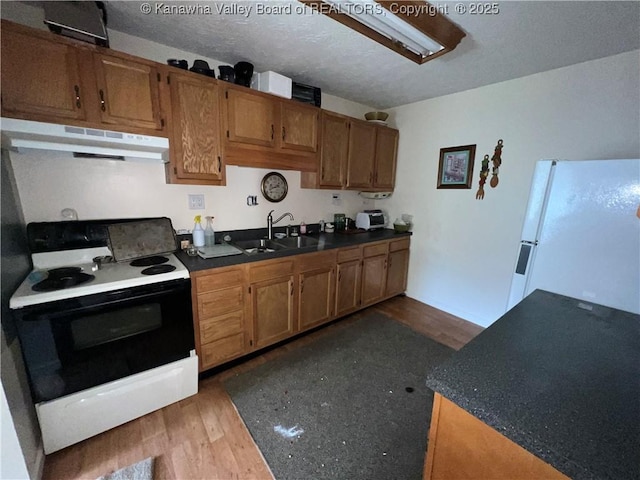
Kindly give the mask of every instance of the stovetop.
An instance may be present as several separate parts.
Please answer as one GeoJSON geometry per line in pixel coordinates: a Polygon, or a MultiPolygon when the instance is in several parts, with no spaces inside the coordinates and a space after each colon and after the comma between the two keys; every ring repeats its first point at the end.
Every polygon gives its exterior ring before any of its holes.
{"type": "Polygon", "coordinates": [[[32,254],[34,269],[27,277],[13,295],[10,300],[9,306],[13,309],[50,302],[145,285],[150,285],[171,280],[189,278],[189,270],[172,254],[161,254],[167,258],[167,262],[161,263],[166,267],[158,269],[162,272],[150,275],[141,273],[150,265],[136,266],[131,266],[130,261],[110,263],[102,263],[100,269],[94,270],[94,263],[92,259],[97,256],[110,255],[110,251],[106,246],[76,250],[32,254]],[[34,291],[33,286],[49,277],[48,270],[62,267],[79,267],[82,273],[95,276],[90,281],[58,290],[46,291],[34,291]],[[172,271],[166,271],[169,267],[173,267],[172,271]]]}

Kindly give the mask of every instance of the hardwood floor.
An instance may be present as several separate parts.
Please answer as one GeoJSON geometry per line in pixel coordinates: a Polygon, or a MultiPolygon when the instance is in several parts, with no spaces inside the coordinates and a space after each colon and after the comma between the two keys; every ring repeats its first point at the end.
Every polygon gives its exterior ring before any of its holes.
{"type": "Polygon", "coordinates": [[[218,373],[201,381],[198,394],[50,455],[46,457],[43,479],[93,479],[151,456],[156,457],[154,480],[173,479],[274,479],[269,468],[222,385],[222,380],[276,357],[282,353],[310,342],[330,331],[344,328],[368,312],[378,311],[443,344],[458,349],[482,331],[480,327],[407,297],[395,297],[387,301],[340,320],[328,326],[278,347],[218,373]]]}

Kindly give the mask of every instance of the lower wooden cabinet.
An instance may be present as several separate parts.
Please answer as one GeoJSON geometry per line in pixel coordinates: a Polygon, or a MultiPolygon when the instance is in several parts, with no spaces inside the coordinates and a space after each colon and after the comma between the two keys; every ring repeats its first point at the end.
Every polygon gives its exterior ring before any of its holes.
{"type": "Polygon", "coordinates": [[[211,368],[246,354],[289,338],[296,334],[323,324],[403,292],[406,284],[410,240],[408,236],[374,243],[310,253],[197,272],[192,274],[192,291],[197,352],[200,360],[200,371],[211,368]]]}
{"type": "Polygon", "coordinates": [[[362,248],[359,246],[351,248],[343,248],[338,251],[336,273],[337,271],[335,305],[335,310],[336,318],[357,310],[360,304],[360,292],[361,284],[360,277],[362,258],[362,248]]]}
{"type": "Polygon", "coordinates": [[[260,262],[249,265],[249,292],[250,296],[249,313],[253,326],[253,347],[258,348],[270,345],[294,335],[295,319],[294,297],[295,291],[294,285],[293,260],[284,260],[286,261],[260,262]]]}
{"type": "Polygon", "coordinates": [[[389,242],[389,251],[387,265],[387,274],[385,296],[392,296],[402,293],[406,290],[409,259],[409,238],[389,242]]]}
{"type": "Polygon", "coordinates": [[[371,245],[363,246],[362,274],[361,301],[361,306],[368,306],[381,300],[385,294],[387,263],[388,241],[371,245]]]}
{"type": "Polygon", "coordinates": [[[245,320],[245,272],[242,266],[217,269],[195,273],[192,277],[192,291],[194,322],[194,330],[196,337],[196,350],[198,354],[200,365],[200,372],[242,355],[248,351],[247,338],[247,324],[245,320]]]}
{"type": "Polygon", "coordinates": [[[302,331],[327,322],[333,318],[334,304],[336,250],[331,250],[300,256],[297,264],[299,297],[298,304],[298,330],[302,331]]]}
{"type": "Polygon", "coordinates": [[[441,395],[435,393],[428,442],[428,448],[423,475],[424,480],[473,480],[478,479],[565,480],[569,478],[542,460],[510,440],[503,435],[441,395]]]}

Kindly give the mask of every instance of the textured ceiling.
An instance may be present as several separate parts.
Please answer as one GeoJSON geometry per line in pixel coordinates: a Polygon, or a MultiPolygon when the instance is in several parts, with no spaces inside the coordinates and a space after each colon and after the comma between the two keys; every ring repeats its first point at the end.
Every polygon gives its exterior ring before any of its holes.
{"type": "Polygon", "coordinates": [[[140,12],[143,2],[108,1],[107,6],[109,28],[232,64],[242,60],[253,63],[257,72],[271,70],[290,77],[296,81],[321,87],[324,92],[381,109],[402,105],[640,48],[640,1],[555,1],[504,1],[496,3],[500,12],[492,15],[457,14],[455,4],[464,3],[469,11],[471,4],[467,2],[430,2],[442,9],[448,9],[448,17],[468,34],[454,51],[422,65],[418,65],[359,34],[297,2],[263,1],[230,1],[213,2],[149,2],[152,12],[146,15],[140,12]],[[163,6],[190,6],[201,14],[161,14],[163,6]],[[266,13],[258,10],[266,6],[290,8],[292,13],[266,13]],[[219,8],[234,9],[236,13],[219,13],[219,8]],[[242,15],[239,9],[251,7],[250,15],[242,15]]]}

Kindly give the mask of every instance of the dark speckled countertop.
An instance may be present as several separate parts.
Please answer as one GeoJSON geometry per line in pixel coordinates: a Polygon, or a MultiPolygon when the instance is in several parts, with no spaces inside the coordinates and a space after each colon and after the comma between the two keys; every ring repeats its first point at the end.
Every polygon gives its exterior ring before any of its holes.
{"type": "MultiPolygon", "coordinates": [[[[191,257],[179,250],[176,255],[187,268],[191,272],[258,261],[331,249],[396,238],[408,237],[412,233],[396,233],[391,229],[381,229],[368,232],[364,231],[350,234],[338,233],[332,233],[312,234],[307,236],[319,240],[318,246],[299,248],[291,248],[268,253],[250,254],[244,253],[230,256],[205,259],[198,257],[191,257]]],[[[217,239],[225,233],[229,233],[233,240],[241,240],[247,238],[260,238],[263,234],[262,230],[257,230],[215,233],[217,239]]],[[[267,229],[263,229],[265,234],[267,229]]]]}
{"type": "Polygon", "coordinates": [[[536,290],[431,373],[426,381],[428,386],[569,477],[576,479],[640,479],[640,316],[540,290],[536,290]]]}

